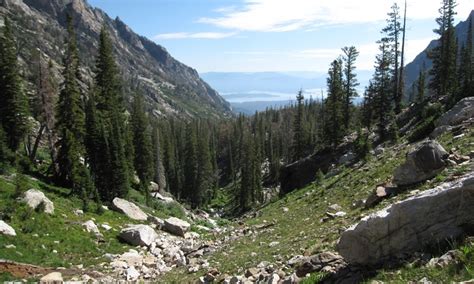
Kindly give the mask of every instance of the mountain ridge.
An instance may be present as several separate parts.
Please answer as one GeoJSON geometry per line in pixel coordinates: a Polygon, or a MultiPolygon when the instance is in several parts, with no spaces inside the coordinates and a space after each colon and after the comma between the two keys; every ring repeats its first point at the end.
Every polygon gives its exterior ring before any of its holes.
{"type": "MultiPolygon", "coordinates": [[[[62,40],[65,35],[66,15],[70,14],[73,18],[73,23],[76,29],[82,68],[84,86],[91,85],[95,63],[95,57],[89,55],[97,53],[99,33],[103,25],[108,28],[114,47],[114,54],[122,75],[124,88],[130,92],[138,87],[145,96],[148,110],[158,117],[170,116],[187,117],[216,117],[229,116],[231,112],[230,106],[219,94],[200,78],[196,70],[174,59],[165,48],[136,33],[119,18],[112,19],[101,9],[90,6],[86,0],[0,0],[0,17],[9,16],[14,24],[18,39],[25,43],[20,52],[20,59],[27,63],[32,56],[28,53],[37,48],[48,58],[52,59],[59,75],[62,58],[62,40]],[[31,45],[32,41],[37,46],[31,45]]],[[[33,66],[24,64],[30,76],[34,73],[33,66]]],[[[125,97],[128,102],[131,97],[125,97]]]]}

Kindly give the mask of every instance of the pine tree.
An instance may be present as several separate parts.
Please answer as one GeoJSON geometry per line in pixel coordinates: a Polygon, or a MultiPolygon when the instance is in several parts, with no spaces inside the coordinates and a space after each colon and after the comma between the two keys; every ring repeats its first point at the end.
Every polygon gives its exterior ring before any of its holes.
{"type": "Polygon", "coordinates": [[[90,120],[89,129],[91,140],[91,149],[96,148],[102,149],[97,156],[95,153],[88,152],[89,156],[93,161],[95,184],[103,201],[110,201],[116,197],[125,197],[128,193],[130,185],[130,171],[126,152],[127,130],[125,122],[122,92],[118,76],[118,70],[113,55],[113,47],[105,27],[101,30],[99,45],[99,54],[96,61],[96,70],[93,106],[90,106],[90,114],[94,114],[95,118],[90,120]]]}
{"type": "Polygon", "coordinates": [[[58,142],[58,180],[62,186],[72,187],[74,193],[83,197],[87,195],[83,186],[88,182],[81,179],[87,178],[88,174],[84,174],[87,170],[84,165],[83,160],[85,153],[84,143],[85,133],[85,116],[81,96],[82,96],[79,84],[79,60],[75,33],[72,24],[72,19],[68,16],[68,36],[64,61],[65,68],[63,72],[64,80],[62,88],[59,97],[56,121],[56,128],[60,138],[58,142]]]}
{"type": "Polygon", "coordinates": [[[425,94],[426,76],[425,74],[426,72],[424,67],[420,70],[416,86],[417,88],[417,94],[416,101],[418,104],[422,104],[424,100],[425,94]]]}
{"type": "Polygon", "coordinates": [[[344,54],[343,60],[344,64],[343,70],[344,76],[343,84],[344,86],[344,124],[346,131],[349,129],[350,121],[350,110],[352,103],[352,99],[357,96],[356,88],[359,84],[357,81],[355,70],[356,69],[355,62],[359,54],[358,50],[353,46],[349,47],[344,47],[342,50],[344,54]]]}
{"type": "Polygon", "coordinates": [[[465,97],[474,96],[474,66],[473,59],[474,61],[473,44],[473,36],[472,17],[470,17],[468,25],[469,25],[465,44],[461,50],[461,57],[458,74],[459,80],[459,91],[456,100],[457,101],[465,97]]]}
{"type": "Polygon", "coordinates": [[[1,124],[0,125],[0,174],[5,174],[6,171],[9,166],[13,164],[14,158],[13,154],[9,148],[7,144],[7,138],[5,133],[1,124]]]}
{"type": "MultiPolygon", "coordinates": [[[[198,179],[198,156],[196,128],[194,124],[188,124],[186,131],[186,140],[185,158],[186,162],[184,165],[184,197],[187,199],[191,199],[197,193],[198,179]]],[[[198,203],[196,198],[190,201],[193,203],[198,203]]]]}
{"type": "Polygon", "coordinates": [[[390,130],[393,129],[391,125],[395,123],[394,119],[391,83],[393,82],[392,77],[392,73],[390,72],[390,68],[392,60],[392,53],[387,47],[387,43],[386,39],[382,39],[379,47],[381,54],[377,55],[376,62],[376,68],[373,81],[375,92],[374,105],[375,103],[375,110],[374,114],[377,121],[377,129],[381,142],[391,138],[395,134],[390,130]]]}
{"type": "Polygon", "coordinates": [[[433,63],[432,68],[430,72],[431,78],[429,85],[430,88],[438,98],[448,96],[448,99],[452,99],[451,96],[453,96],[456,88],[455,84],[456,80],[456,75],[457,47],[454,26],[454,20],[456,1],[454,0],[442,0],[442,5],[439,10],[440,16],[436,20],[439,27],[433,31],[439,35],[438,45],[430,51],[429,56],[433,63]]]}
{"type": "Polygon", "coordinates": [[[165,191],[167,186],[166,177],[166,172],[164,167],[163,160],[159,130],[158,126],[155,125],[153,128],[152,139],[152,151],[154,164],[153,167],[154,171],[153,172],[153,180],[158,184],[160,191],[165,191]]]}
{"type": "Polygon", "coordinates": [[[401,61],[400,66],[398,85],[398,93],[396,97],[397,99],[397,103],[396,107],[399,107],[395,110],[398,114],[401,110],[401,101],[402,101],[404,97],[405,83],[405,74],[404,72],[405,68],[404,64],[405,56],[405,51],[406,31],[407,9],[407,1],[405,0],[404,5],[404,14],[403,18],[402,35],[402,44],[400,58],[401,61]]]}
{"type": "Polygon", "coordinates": [[[391,8],[391,12],[388,13],[388,17],[387,21],[388,25],[382,31],[385,35],[384,39],[386,44],[385,48],[391,53],[391,63],[390,61],[392,75],[391,76],[392,81],[390,82],[391,86],[391,96],[393,97],[394,107],[394,112],[399,113],[401,109],[401,101],[402,99],[400,89],[400,76],[399,72],[400,68],[399,62],[400,58],[400,34],[402,31],[400,19],[399,6],[395,2],[391,8]]]}
{"type": "Polygon", "coordinates": [[[328,145],[335,149],[339,144],[341,142],[345,132],[344,129],[344,120],[342,108],[343,106],[343,89],[342,60],[338,59],[332,62],[328,74],[329,76],[327,80],[328,90],[328,95],[325,101],[325,109],[324,136],[328,145]]]}
{"type": "Polygon", "coordinates": [[[197,174],[197,183],[195,192],[193,192],[191,200],[194,207],[199,207],[206,203],[207,196],[208,198],[213,191],[215,185],[214,180],[211,159],[210,150],[209,135],[207,131],[201,126],[200,133],[198,141],[197,156],[198,161],[197,174]]]}
{"type": "Polygon", "coordinates": [[[150,129],[148,119],[145,113],[145,109],[142,97],[140,94],[135,94],[133,101],[131,115],[131,121],[134,152],[134,166],[137,174],[140,180],[140,187],[148,201],[149,193],[148,191],[150,182],[153,177],[153,160],[150,129]]]}
{"type": "Polygon", "coordinates": [[[375,104],[374,100],[376,95],[375,85],[374,87],[373,80],[369,81],[369,86],[366,87],[364,94],[364,100],[362,106],[362,125],[368,129],[371,132],[374,115],[375,104]]]}
{"type": "Polygon", "coordinates": [[[28,118],[29,112],[28,99],[25,92],[20,74],[18,63],[16,45],[11,24],[8,18],[5,18],[4,23],[3,34],[0,38],[0,125],[2,125],[5,132],[8,147],[13,151],[17,151],[25,136],[28,130],[28,118]]]}
{"type": "Polygon", "coordinates": [[[249,133],[243,133],[242,155],[243,161],[244,161],[241,168],[241,182],[239,196],[239,202],[240,210],[244,212],[250,209],[252,205],[252,194],[254,190],[255,182],[255,178],[254,161],[255,157],[253,153],[254,148],[253,141],[249,133]]]}
{"type": "Polygon", "coordinates": [[[293,156],[292,160],[294,161],[298,160],[304,156],[305,138],[305,130],[303,124],[303,117],[304,99],[303,92],[301,89],[296,97],[297,100],[296,113],[293,125],[293,141],[292,145],[293,151],[293,156]]]}

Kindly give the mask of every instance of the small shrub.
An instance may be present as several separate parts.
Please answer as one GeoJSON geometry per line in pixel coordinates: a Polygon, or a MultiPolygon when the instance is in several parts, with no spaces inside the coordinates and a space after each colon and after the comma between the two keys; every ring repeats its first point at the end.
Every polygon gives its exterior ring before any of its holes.
{"type": "Polygon", "coordinates": [[[25,175],[22,174],[18,172],[15,177],[14,183],[15,185],[15,190],[13,196],[15,199],[21,197],[26,190],[27,192],[29,185],[28,180],[25,175]]]}
{"type": "Polygon", "coordinates": [[[327,275],[326,273],[320,272],[315,272],[317,273],[313,273],[308,277],[303,279],[300,283],[301,284],[316,284],[322,282],[327,275]]]}
{"type": "Polygon", "coordinates": [[[423,139],[427,137],[435,128],[434,121],[436,119],[432,116],[424,121],[416,127],[413,131],[407,138],[408,142],[412,143],[423,139]]]}
{"type": "Polygon", "coordinates": [[[324,179],[325,177],[325,176],[321,169],[320,169],[316,172],[315,183],[319,185],[320,185],[324,179]]]}
{"type": "Polygon", "coordinates": [[[368,138],[368,134],[364,134],[360,133],[355,141],[354,151],[358,158],[365,160],[367,156],[370,151],[371,145],[370,141],[368,138]]]}

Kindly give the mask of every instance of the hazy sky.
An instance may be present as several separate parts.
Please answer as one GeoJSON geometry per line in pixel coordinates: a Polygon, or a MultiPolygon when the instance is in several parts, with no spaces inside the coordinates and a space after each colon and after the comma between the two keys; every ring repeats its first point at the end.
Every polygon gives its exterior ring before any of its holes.
{"type": "MultiPolygon", "coordinates": [[[[378,47],[375,42],[380,38],[380,31],[385,25],[386,15],[393,3],[391,0],[204,0],[88,0],[91,5],[103,9],[114,19],[117,15],[136,32],[149,38],[162,45],[177,59],[201,72],[222,71],[254,72],[259,71],[327,71],[330,62],[340,54],[340,47],[353,45],[357,47],[361,54],[358,61],[358,68],[362,70],[371,70],[378,47]]],[[[432,31],[436,26],[435,22],[440,4],[439,0],[408,0],[407,43],[407,62],[424,49],[435,35],[432,31]]],[[[474,5],[474,0],[458,0],[456,23],[467,18],[474,5]]],[[[399,5],[403,7],[403,1],[398,1],[399,5]]]]}

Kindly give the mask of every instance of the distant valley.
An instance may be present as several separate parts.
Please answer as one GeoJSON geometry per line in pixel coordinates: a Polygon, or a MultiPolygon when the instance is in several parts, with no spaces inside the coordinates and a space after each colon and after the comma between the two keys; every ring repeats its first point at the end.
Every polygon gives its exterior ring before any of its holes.
{"type": "MultiPolygon", "coordinates": [[[[235,72],[213,72],[201,73],[200,76],[215,89],[219,92],[221,96],[229,102],[235,112],[239,113],[252,114],[256,111],[263,111],[268,107],[278,108],[290,104],[294,101],[297,93],[301,89],[304,91],[306,99],[320,99],[322,90],[324,96],[327,87],[326,82],[327,74],[323,72],[295,71],[293,72],[257,72],[253,73],[235,72]]],[[[367,85],[369,79],[372,71],[367,71],[363,70],[358,72],[358,78],[361,86],[367,85]]],[[[363,89],[360,87],[359,92],[360,97],[355,100],[358,101],[362,97],[363,89]]]]}

